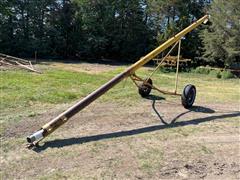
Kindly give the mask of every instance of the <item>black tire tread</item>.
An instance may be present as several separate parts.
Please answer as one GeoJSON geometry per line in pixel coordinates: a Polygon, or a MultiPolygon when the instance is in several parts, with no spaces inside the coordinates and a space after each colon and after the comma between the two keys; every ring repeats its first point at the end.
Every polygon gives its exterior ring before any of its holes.
{"type": "MultiPolygon", "coordinates": [[[[143,97],[145,97],[149,96],[150,93],[152,89],[152,87],[147,84],[144,83],[144,82],[139,86],[138,90],[139,94],[143,97]]],[[[147,83],[151,84],[152,85],[153,84],[151,79],[148,79],[147,83]]]]}
{"type": "Polygon", "coordinates": [[[187,109],[191,108],[195,100],[196,96],[196,87],[194,85],[188,84],[184,89],[181,97],[182,105],[187,109]],[[194,95],[193,99],[191,103],[188,102],[188,98],[189,94],[193,89],[194,91],[194,95]]]}

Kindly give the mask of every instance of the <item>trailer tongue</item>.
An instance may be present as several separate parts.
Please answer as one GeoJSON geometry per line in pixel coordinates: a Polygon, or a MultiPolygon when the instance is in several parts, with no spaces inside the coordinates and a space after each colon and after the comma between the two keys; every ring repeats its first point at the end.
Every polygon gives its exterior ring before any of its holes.
{"type": "MultiPolygon", "coordinates": [[[[175,92],[169,92],[161,90],[151,84],[153,83],[149,77],[145,80],[142,79],[135,74],[135,71],[147,63],[162,52],[174,44],[174,48],[179,42],[179,55],[180,53],[180,49],[181,39],[188,33],[197,28],[200,24],[208,22],[209,17],[210,16],[206,15],[195,22],[164,43],[132,65],[123,72],[116,76],[99,88],[84,98],[52,120],[43,126],[37,131],[31,135],[27,137],[27,142],[29,143],[29,147],[37,146],[39,142],[69,120],[73,116],[94,101],[125,78],[130,77],[139,88],[139,93],[143,96],[148,95],[152,89],[157,90],[165,94],[178,95],[182,96],[182,103],[185,108],[191,107],[194,102],[196,94],[196,88],[192,85],[188,85],[185,87],[182,95],[177,93],[175,88],[175,92]],[[143,83],[140,87],[135,81],[142,81],[143,83]]],[[[177,74],[178,75],[179,58],[178,57],[177,74]]],[[[177,87],[177,79],[176,81],[176,89],[177,87]]]]}

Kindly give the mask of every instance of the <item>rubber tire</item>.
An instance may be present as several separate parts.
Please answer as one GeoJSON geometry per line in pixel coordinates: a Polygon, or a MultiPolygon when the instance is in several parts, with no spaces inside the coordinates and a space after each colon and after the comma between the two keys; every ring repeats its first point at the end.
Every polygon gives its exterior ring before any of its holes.
{"type": "Polygon", "coordinates": [[[181,98],[182,104],[186,109],[191,108],[195,100],[196,96],[196,87],[193,85],[190,84],[186,86],[185,87],[182,94],[181,98]]]}
{"type": "MultiPolygon", "coordinates": [[[[144,83],[140,85],[138,89],[139,94],[143,97],[145,97],[149,96],[150,93],[152,89],[152,87],[148,85],[143,82],[144,83]]],[[[148,79],[147,83],[151,84],[152,86],[153,83],[151,79],[148,79]]]]}

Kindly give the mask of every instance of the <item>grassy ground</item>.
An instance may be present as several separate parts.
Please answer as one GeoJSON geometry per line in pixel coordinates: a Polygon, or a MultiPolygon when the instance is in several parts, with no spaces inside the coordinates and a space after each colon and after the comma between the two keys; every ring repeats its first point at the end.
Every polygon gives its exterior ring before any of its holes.
{"type": "MultiPolygon", "coordinates": [[[[149,108],[154,105],[151,100],[143,99],[137,94],[137,89],[129,79],[121,83],[104,95],[95,103],[75,117],[72,122],[66,124],[61,130],[57,131],[48,138],[45,145],[37,153],[24,149],[25,137],[68,107],[80,98],[85,96],[123,70],[126,67],[119,66],[106,71],[94,73],[83,72],[59,66],[43,65],[38,67],[44,70],[44,74],[36,74],[18,70],[1,72],[0,86],[1,92],[0,96],[1,144],[1,171],[2,179],[64,179],[68,178],[73,179],[130,179],[152,179],[156,177],[168,179],[205,178],[203,177],[214,178],[219,177],[225,179],[234,179],[240,171],[238,160],[240,156],[238,152],[239,148],[239,110],[240,98],[239,79],[222,80],[211,76],[188,73],[181,73],[179,87],[180,92],[185,85],[191,83],[196,85],[197,91],[196,108],[188,112],[180,105],[179,98],[167,96],[165,101],[160,100],[156,102],[156,109],[161,109],[161,117],[169,123],[175,121],[174,125],[166,125],[159,123],[159,119],[154,112],[150,113],[149,108]],[[219,120],[214,123],[210,120],[219,120]]],[[[173,90],[175,73],[157,73],[153,79],[154,84],[167,90],[173,90]]],[[[146,77],[150,72],[150,68],[144,68],[136,74],[146,77]]],[[[156,91],[153,95],[159,95],[156,91]]]]}
{"type": "MultiPolygon", "coordinates": [[[[45,69],[43,74],[40,75],[23,71],[5,71],[1,72],[0,86],[1,92],[0,97],[1,101],[0,105],[1,113],[7,115],[6,113],[13,110],[17,110],[20,115],[22,110],[28,113],[28,116],[34,116],[39,107],[54,106],[55,104],[68,103],[73,102],[78,99],[85,96],[109,80],[115,75],[119,73],[125,69],[125,67],[119,67],[114,70],[102,73],[92,74],[81,72],[77,72],[66,70],[62,70],[57,68],[45,69]]],[[[180,73],[179,93],[185,85],[190,83],[196,85],[198,93],[197,96],[197,100],[208,102],[238,102],[240,98],[239,87],[239,79],[222,80],[208,75],[203,75],[191,73],[180,73]]],[[[102,101],[116,101],[130,103],[134,103],[140,100],[140,98],[135,87],[130,79],[128,79],[122,82],[101,98],[102,101]]],[[[154,84],[166,90],[173,90],[175,81],[175,73],[165,73],[158,72],[153,78],[154,84]]],[[[143,77],[146,77],[152,71],[148,69],[143,69],[137,73],[143,77]]],[[[1,122],[9,120],[7,119],[3,118],[3,114],[1,117],[1,122]]]]}

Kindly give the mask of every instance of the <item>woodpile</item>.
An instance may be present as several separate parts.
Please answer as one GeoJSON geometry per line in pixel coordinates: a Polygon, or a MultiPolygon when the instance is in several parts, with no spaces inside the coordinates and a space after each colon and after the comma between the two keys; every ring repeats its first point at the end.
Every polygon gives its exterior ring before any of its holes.
{"type": "Polygon", "coordinates": [[[15,57],[0,53],[0,67],[10,67],[26,69],[26,70],[37,73],[41,73],[41,72],[35,69],[31,62],[32,61],[30,61],[23,59],[15,57]]]}

